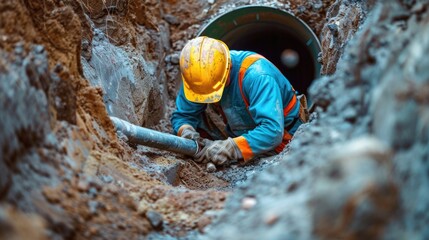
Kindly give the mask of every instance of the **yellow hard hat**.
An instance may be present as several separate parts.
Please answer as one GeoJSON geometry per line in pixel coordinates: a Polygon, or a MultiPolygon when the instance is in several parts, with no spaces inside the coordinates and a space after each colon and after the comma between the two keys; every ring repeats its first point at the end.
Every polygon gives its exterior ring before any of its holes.
{"type": "Polygon", "coordinates": [[[199,103],[212,103],[220,101],[229,73],[231,63],[229,50],[226,44],[219,40],[203,36],[190,40],[184,47],[180,56],[180,68],[182,76],[185,96],[189,101],[199,103]]]}

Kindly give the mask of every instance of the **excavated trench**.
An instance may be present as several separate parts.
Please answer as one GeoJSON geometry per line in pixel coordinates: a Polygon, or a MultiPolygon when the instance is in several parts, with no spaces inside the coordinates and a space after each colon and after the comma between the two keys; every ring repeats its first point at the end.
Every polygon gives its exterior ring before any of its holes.
{"type": "MultiPolygon", "coordinates": [[[[313,80],[320,77],[320,64],[317,60],[321,53],[321,47],[318,39],[308,25],[288,12],[266,6],[245,6],[231,10],[220,15],[203,26],[197,36],[207,36],[223,40],[231,49],[254,51],[263,55],[277,66],[290,81],[296,90],[301,93],[306,93],[313,80]],[[288,55],[288,51],[294,53],[288,55]]],[[[205,171],[205,166],[193,162],[182,164],[175,163],[167,166],[156,166],[156,171],[165,175],[166,182],[174,186],[184,186],[191,189],[229,189],[244,181],[256,171],[260,171],[271,162],[267,159],[259,159],[245,167],[235,165],[231,167],[219,169],[215,174],[205,173],[201,177],[191,179],[191,183],[187,183],[186,176],[205,171]],[[215,182],[208,185],[206,181],[215,182]]],[[[178,153],[185,153],[189,156],[196,152],[196,144],[177,138],[171,135],[157,134],[148,129],[131,125],[116,118],[112,118],[117,130],[126,135],[129,143],[140,144],[178,153]]]]}
{"type": "Polygon", "coordinates": [[[238,0],[135,1],[115,0],[64,1],[46,0],[6,0],[0,2],[0,202],[0,239],[295,239],[428,239],[429,205],[427,201],[429,180],[428,59],[424,53],[429,51],[429,4],[423,0],[365,1],[335,0],[246,1],[238,0]],[[246,165],[234,164],[211,173],[187,156],[132,143],[132,139],[117,131],[108,116],[114,116],[134,124],[166,133],[173,132],[169,121],[180,80],[178,69],[179,54],[186,41],[198,35],[206,35],[222,39],[233,49],[253,50],[264,55],[284,73],[299,92],[308,94],[315,107],[309,123],[302,125],[285,151],[274,157],[256,160],[246,165]]]}
{"type": "MultiPolygon", "coordinates": [[[[144,203],[148,205],[138,210],[142,212],[155,211],[163,220],[162,228],[164,232],[172,235],[195,234],[195,228],[202,232],[205,226],[215,218],[225,199],[236,187],[244,183],[254,175],[262,171],[279,160],[274,157],[262,159],[256,159],[252,162],[245,165],[234,164],[211,173],[206,172],[205,165],[197,164],[189,157],[151,148],[137,144],[136,134],[117,131],[122,144],[126,149],[129,143],[133,147],[128,151],[133,152],[130,162],[131,167],[144,172],[163,183],[172,186],[172,190],[160,190],[160,196],[149,195],[149,200],[140,198],[140,207],[144,203]],[[198,209],[194,215],[188,216],[189,206],[184,206],[183,213],[188,219],[180,219],[181,210],[176,214],[158,202],[173,198],[181,205],[185,204],[187,190],[192,190],[195,200],[206,194],[212,195],[209,201],[197,203],[191,207],[198,209]]],[[[320,57],[321,47],[319,41],[308,25],[288,12],[273,7],[263,6],[243,6],[221,14],[214,19],[204,25],[196,36],[205,35],[221,39],[229,45],[230,49],[241,50],[251,50],[262,54],[275,64],[286,76],[300,93],[306,93],[313,80],[320,76],[320,63],[316,60],[320,57]]],[[[136,118],[128,112],[139,112],[132,108],[132,96],[120,88],[133,90],[137,85],[135,71],[131,69],[125,52],[109,43],[108,38],[101,32],[95,32],[92,44],[92,58],[83,60],[84,74],[94,86],[102,86],[104,91],[103,99],[109,115],[121,118],[137,125],[136,118]],[[130,82],[125,84],[118,84],[118,80],[130,82]],[[111,64],[105,65],[107,59],[111,64]],[[121,99],[121,95],[126,99],[121,99]]],[[[113,169],[103,173],[103,179],[115,176],[116,182],[128,181],[114,172],[113,169]]],[[[158,96],[164,97],[161,88],[158,96]]],[[[154,227],[159,228],[158,224],[151,222],[154,227]]],[[[162,235],[152,234],[157,239],[162,235]]],[[[129,129],[124,126],[117,129],[129,129]]],[[[171,145],[164,148],[171,150],[171,145]]],[[[177,84],[174,88],[179,89],[177,84]]]]}
{"type": "MultiPolygon", "coordinates": [[[[263,6],[244,6],[226,12],[218,16],[204,25],[196,36],[208,36],[220,39],[227,43],[230,49],[255,51],[265,56],[279,68],[291,82],[298,92],[307,94],[307,89],[316,78],[320,77],[320,64],[317,59],[321,57],[321,47],[318,39],[309,26],[288,12],[273,7],[263,6]],[[294,56],[285,56],[288,52],[292,52],[294,56]],[[284,59],[289,57],[293,59],[284,59]]],[[[276,163],[279,159],[274,157],[257,159],[246,165],[233,165],[218,169],[213,173],[207,172],[204,164],[195,163],[189,158],[184,161],[171,161],[167,164],[158,162],[141,165],[144,171],[160,174],[162,181],[178,189],[187,189],[200,191],[212,190],[224,192],[233,192],[236,187],[246,182],[249,178],[276,163]]],[[[128,133],[128,140],[135,143],[139,141],[134,134],[128,133]]],[[[187,148],[175,150],[177,152],[189,151],[187,148]]],[[[189,232],[185,235],[191,238],[195,233],[189,232]]],[[[171,145],[163,148],[172,150],[171,145]]],[[[160,238],[160,235],[154,234],[154,238],[160,238]]],[[[202,218],[207,219],[206,213],[202,218]]],[[[117,125],[122,129],[126,127],[117,125]]],[[[206,224],[203,219],[203,227],[206,224]]]]}

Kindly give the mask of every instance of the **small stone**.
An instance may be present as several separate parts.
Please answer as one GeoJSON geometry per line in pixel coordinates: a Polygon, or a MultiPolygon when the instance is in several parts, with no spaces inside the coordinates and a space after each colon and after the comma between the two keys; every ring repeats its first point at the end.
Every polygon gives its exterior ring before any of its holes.
{"type": "Polygon", "coordinates": [[[96,226],[92,226],[90,227],[89,228],[89,233],[92,235],[94,235],[98,233],[98,228],[94,227],[96,226]]]}
{"type": "Polygon", "coordinates": [[[319,10],[323,7],[323,3],[320,1],[315,2],[317,3],[312,3],[312,8],[315,10],[319,10]]]}
{"type": "Polygon", "coordinates": [[[112,184],[110,185],[108,185],[106,189],[107,191],[108,192],[114,196],[117,196],[118,194],[118,187],[112,184]]]}
{"type": "Polygon", "coordinates": [[[98,192],[96,188],[94,187],[90,187],[88,193],[90,197],[95,197],[96,196],[98,192]]]}
{"type": "Polygon", "coordinates": [[[57,73],[61,73],[64,69],[63,65],[59,63],[57,63],[54,68],[54,72],[57,73]]]}
{"type": "Polygon", "coordinates": [[[101,180],[100,182],[100,179],[96,178],[91,178],[89,182],[91,188],[95,188],[97,192],[98,191],[101,191],[103,187],[102,184],[103,184],[101,180]]]}
{"type": "Polygon", "coordinates": [[[84,192],[88,191],[89,187],[89,185],[87,181],[82,180],[81,179],[78,183],[77,187],[80,192],[84,192]]]}
{"type": "Polygon", "coordinates": [[[38,45],[34,47],[35,52],[38,53],[43,53],[45,49],[44,46],[40,45],[38,45]]]}
{"type": "Polygon", "coordinates": [[[264,219],[265,224],[270,225],[272,225],[278,221],[279,217],[279,215],[272,213],[270,213],[266,215],[264,219]]]}
{"type": "Polygon", "coordinates": [[[338,31],[338,25],[336,24],[328,24],[327,26],[329,30],[330,30],[333,35],[337,35],[338,31]]]}
{"type": "Polygon", "coordinates": [[[146,217],[149,221],[151,224],[153,228],[158,230],[162,229],[163,220],[161,215],[158,212],[149,210],[149,211],[146,212],[146,217]]]}
{"type": "Polygon", "coordinates": [[[216,171],[217,169],[215,165],[213,163],[209,162],[208,164],[207,162],[206,171],[210,173],[211,173],[216,171]]]}
{"type": "Polygon", "coordinates": [[[300,185],[296,182],[291,183],[288,187],[287,190],[288,193],[294,192],[298,187],[300,185]]]}
{"type": "Polygon", "coordinates": [[[106,183],[110,183],[114,180],[113,179],[110,175],[104,175],[100,176],[101,180],[106,183]]]}
{"type": "Polygon", "coordinates": [[[246,197],[242,199],[241,205],[242,209],[248,210],[252,208],[256,205],[257,201],[254,197],[246,197]]]}
{"type": "Polygon", "coordinates": [[[215,2],[215,0],[208,0],[209,5],[210,4],[214,4],[215,2]]]}
{"type": "Polygon", "coordinates": [[[44,188],[43,190],[43,194],[48,201],[48,202],[53,203],[59,203],[61,200],[61,196],[57,193],[55,189],[49,188],[44,188]]]}
{"type": "Polygon", "coordinates": [[[100,204],[96,201],[89,201],[88,204],[89,210],[91,214],[93,214],[97,213],[97,209],[99,205],[100,204]]]}
{"type": "Polygon", "coordinates": [[[207,216],[203,216],[198,220],[197,224],[198,230],[202,233],[204,233],[204,228],[212,222],[211,218],[207,216]]]}
{"type": "Polygon", "coordinates": [[[224,201],[226,198],[226,194],[221,194],[218,199],[221,201],[224,201]]]}
{"type": "Polygon", "coordinates": [[[172,64],[179,64],[179,58],[180,60],[179,54],[175,53],[170,55],[170,60],[172,64]]]}
{"type": "Polygon", "coordinates": [[[20,42],[16,44],[15,47],[15,54],[20,55],[22,55],[24,52],[24,46],[22,42],[20,42]]]}
{"type": "Polygon", "coordinates": [[[165,196],[165,193],[163,189],[161,188],[152,188],[150,189],[146,192],[148,197],[152,200],[155,201],[165,196]]]}
{"type": "Polygon", "coordinates": [[[124,222],[120,222],[119,224],[118,222],[118,229],[125,230],[127,226],[126,225],[124,222]]]}

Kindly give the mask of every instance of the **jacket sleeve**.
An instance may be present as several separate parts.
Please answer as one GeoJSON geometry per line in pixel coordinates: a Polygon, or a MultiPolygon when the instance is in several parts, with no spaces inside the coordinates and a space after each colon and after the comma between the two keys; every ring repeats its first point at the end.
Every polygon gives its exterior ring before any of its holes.
{"type": "Polygon", "coordinates": [[[267,75],[262,75],[249,79],[245,79],[252,76],[246,76],[243,80],[243,90],[249,101],[249,112],[256,123],[257,127],[241,136],[234,138],[234,140],[241,151],[245,161],[250,159],[257,155],[273,149],[281,143],[284,130],[284,119],[282,105],[282,99],[279,87],[275,79],[267,75]]]}
{"type": "Polygon", "coordinates": [[[184,95],[183,86],[180,89],[178,94],[176,98],[176,110],[172,113],[171,121],[174,133],[177,135],[179,128],[185,124],[191,125],[196,130],[200,120],[200,114],[206,109],[206,104],[193,103],[187,100],[184,95]]]}

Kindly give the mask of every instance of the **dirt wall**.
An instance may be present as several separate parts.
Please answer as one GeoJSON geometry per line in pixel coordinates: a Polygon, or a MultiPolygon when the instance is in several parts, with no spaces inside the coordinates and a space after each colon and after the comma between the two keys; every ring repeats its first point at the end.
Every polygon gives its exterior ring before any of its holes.
{"type": "MultiPolygon", "coordinates": [[[[202,216],[208,223],[211,216],[204,216],[204,212],[222,208],[226,192],[185,191],[175,189],[165,181],[163,173],[146,171],[144,161],[151,158],[140,155],[117,136],[108,114],[122,113],[125,119],[148,125],[157,123],[164,114],[163,89],[164,46],[169,47],[168,32],[162,29],[162,20],[159,26],[153,24],[156,12],[151,10],[146,2],[124,2],[98,8],[101,1],[86,2],[66,1],[11,1],[0,2],[0,58],[1,128],[6,130],[0,135],[0,163],[1,167],[0,188],[2,232],[0,238],[24,238],[32,233],[41,239],[71,238],[132,239],[147,235],[155,229],[175,234],[198,228],[198,221],[202,216]],[[28,231],[23,233],[17,222],[27,215],[35,221],[28,223],[28,231]],[[158,195],[152,193],[156,187],[158,195]]],[[[152,7],[157,10],[155,1],[152,7]]]]}
{"type": "Polygon", "coordinates": [[[121,190],[112,186],[102,186],[99,179],[94,178],[101,165],[115,164],[117,169],[125,168],[120,159],[128,154],[119,144],[102,99],[101,89],[93,87],[83,78],[80,60],[82,27],[78,16],[71,6],[55,1],[4,1],[0,3],[1,63],[1,129],[6,130],[0,135],[1,151],[1,176],[0,188],[3,214],[1,238],[11,238],[17,234],[24,234],[14,222],[22,220],[22,215],[33,214],[35,221],[26,223],[39,238],[75,238],[94,237],[133,236],[147,233],[151,228],[149,221],[140,216],[131,197],[125,194],[120,194],[121,190]]]}
{"type": "MultiPolygon", "coordinates": [[[[428,62],[423,55],[427,48],[428,5],[425,1],[394,1],[387,3],[379,2],[369,14],[366,21],[348,43],[333,75],[316,81],[309,90],[317,106],[309,122],[300,128],[289,146],[279,157],[280,161],[241,186],[227,201],[225,211],[209,229],[205,239],[241,238],[248,239],[427,239],[429,233],[424,226],[428,218],[426,202],[428,177],[428,133],[427,108],[428,62]]],[[[362,9],[364,2],[337,1],[337,9],[362,9]]],[[[337,14],[327,12],[332,16],[337,14]]]]}
{"type": "Polygon", "coordinates": [[[100,87],[103,91],[103,101],[107,108],[109,115],[115,116],[137,125],[152,126],[157,125],[166,112],[165,105],[168,100],[168,94],[165,86],[166,79],[164,58],[170,45],[168,24],[161,18],[160,3],[144,1],[79,1],[73,4],[76,12],[82,11],[82,24],[89,26],[84,29],[82,44],[83,53],[81,59],[84,75],[89,81],[91,85],[100,87]]]}

